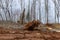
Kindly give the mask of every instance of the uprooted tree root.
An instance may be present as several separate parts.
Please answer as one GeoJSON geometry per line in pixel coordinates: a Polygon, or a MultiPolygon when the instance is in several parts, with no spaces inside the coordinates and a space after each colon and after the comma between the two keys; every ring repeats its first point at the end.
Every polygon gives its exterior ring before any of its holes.
{"type": "Polygon", "coordinates": [[[24,29],[33,31],[35,27],[37,27],[42,23],[39,21],[34,20],[30,22],[25,25],[24,24],[24,29]]]}

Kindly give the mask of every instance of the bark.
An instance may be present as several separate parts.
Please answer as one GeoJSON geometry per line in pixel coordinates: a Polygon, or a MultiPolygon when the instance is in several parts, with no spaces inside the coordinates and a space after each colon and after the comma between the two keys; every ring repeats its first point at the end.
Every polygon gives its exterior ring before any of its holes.
{"type": "Polygon", "coordinates": [[[39,0],[39,19],[41,22],[41,0],[39,0]]]}
{"type": "Polygon", "coordinates": [[[45,0],[45,10],[47,21],[47,25],[48,23],[48,0],[45,0]]]}

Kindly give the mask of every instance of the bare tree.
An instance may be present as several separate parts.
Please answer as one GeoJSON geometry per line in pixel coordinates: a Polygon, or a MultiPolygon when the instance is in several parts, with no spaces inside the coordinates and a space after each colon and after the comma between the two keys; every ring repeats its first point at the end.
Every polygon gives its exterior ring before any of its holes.
{"type": "Polygon", "coordinates": [[[11,22],[13,17],[12,8],[12,4],[13,0],[9,1],[11,2],[10,6],[11,8],[11,12],[9,13],[10,19],[11,22]],[[12,14],[12,15],[11,16],[11,14],[12,14]]]}
{"type": "Polygon", "coordinates": [[[30,20],[30,0],[29,0],[28,8],[27,19],[29,23],[30,20]]]}
{"type": "Polygon", "coordinates": [[[0,15],[2,19],[1,21],[3,21],[3,18],[1,13],[0,11],[0,15]]]}
{"type": "Polygon", "coordinates": [[[56,22],[56,16],[57,10],[56,9],[57,5],[56,4],[56,0],[54,0],[55,8],[55,24],[56,22]]]}
{"type": "MultiPolygon", "coordinates": [[[[3,0],[0,0],[1,4],[1,6],[0,6],[5,14],[5,17],[7,21],[6,12],[6,7],[4,7],[3,2],[3,0]]],[[[5,21],[4,19],[3,21],[5,21]]]]}
{"type": "Polygon", "coordinates": [[[37,19],[35,18],[36,12],[35,13],[36,5],[36,0],[33,0],[32,7],[31,12],[32,10],[32,14],[33,20],[37,19]]]}
{"type": "Polygon", "coordinates": [[[47,25],[48,23],[48,0],[45,0],[45,11],[47,19],[47,25]]]}
{"type": "Polygon", "coordinates": [[[21,24],[24,24],[24,20],[25,14],[25,9],[24,9],[22,14],[21,17],[21,24]]]}
{"type": "Polygon", "coordinates": [[[59,25],[59,1],[57,0],[53,0],[53,1],[55,5],[55,24],[56,22],[56,17],[57,15],[58,23],[59,25]]]}
{"type": "Polygon", "coordinates": [[[6,21],[7,19],[8,21],[8,16],[10,18],[10,14],[9,7],[9,0],[6,0],[6,13],[5,15],[6,15],[6,21]],[[7,17],[7,15],[6,14],[9,14],[8,15],[7,17]]]}
{"type": "MultiPolygon", "coordinates": [[[[34,11],[32,10],[32,6],[31,6],[31,21],[33,20],[32,13],[34,11]]],[[[33,5],[33,4],[32,4],[33,5]]]]}
{"type": "Polygon", "coordinates": [[[41,22],[41,0],[39,0],[39,18],[41,22]]]}
{"type": "Polygon", "coordinates": [[[22,0],[21,1],[21,11],[22,9],[22,0]]]}
{"type": "MultiPolygon", "coordinates": [[[[23,0],[20,0],[21,2],[20,6],[21,4],[21,9],[20,20],[20,24],[24,24],[25,22],[25,8],[24,9],[22,2],[23,4],[23,0]]],[[[24,5],[25,7],[25,2],[24,1],[24,5]]]]}
{"type": "MultiPolygon", "coordinates": [[[[3,2],[3,0],[0,0],[1,4],[2,4],[1,7],[4,13],[5,13],[6,21],[8,21],[8,17],[10,20],[11,14],[10,16],[9,5],[9,0],[5,0],[5,3],[6,7],[4,7],[3,2]]],[[[1,15],[1,17],[2,17],[2,16],[1,15]]]]}
{"type": "Polygon", "coordinates": [[[56,15],[58,19],[58,23],[59,23],[59,19],[58,14],[59,16],[58,5],[57,0],[53,0],[53,1],[55,5],[55,24],[56,22],[56,15]]]}
{"type": "Polygon", "coordinates": [[[59,23],[59,0],[57,4],[58,5],[57,10],[58,8],[58,15],[57,13],[58,21],[58,25],[59,23]]]}
{"type": "Polygon", "coordinates": [[[2,4],[2,0],[0,0],[0,15],[2,19],[3,22],[3,18],[1,12],[2,4]]]}

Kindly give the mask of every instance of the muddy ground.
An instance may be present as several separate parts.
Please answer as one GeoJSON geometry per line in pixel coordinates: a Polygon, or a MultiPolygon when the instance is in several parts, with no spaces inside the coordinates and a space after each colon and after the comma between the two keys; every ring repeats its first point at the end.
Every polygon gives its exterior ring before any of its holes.
{"type": "Polygon", "coordinates": [[[60,40],[60,32],[51,31],[44,28],[43,28],[40,30],[36,30],[32,31],[24,30],[21,29],[23,26],[19,24],[8,22],[9,23],[5,22],[0,22],[0,40],[60,40]]]}
{"type": "Polygon", "coordinates": [[[60,33],[56,32],[45,31],[37,30],[32,31],[22,30],[18,29],[20,30],[16,29],[9,29],[1,28],[0,31],[0,40],[60,40],[60,33]]]}

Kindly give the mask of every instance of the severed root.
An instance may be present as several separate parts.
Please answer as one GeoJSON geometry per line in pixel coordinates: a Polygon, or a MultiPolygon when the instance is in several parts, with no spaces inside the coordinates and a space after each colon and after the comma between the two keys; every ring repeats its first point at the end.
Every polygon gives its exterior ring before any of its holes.
{"type": "Polygon", "coordinates": [[[25,25],[24,24],[24,29],[33,31],[35,27],[38,27],[40,23],[39,21],[34,20],[30,22],[25,25]]]}

